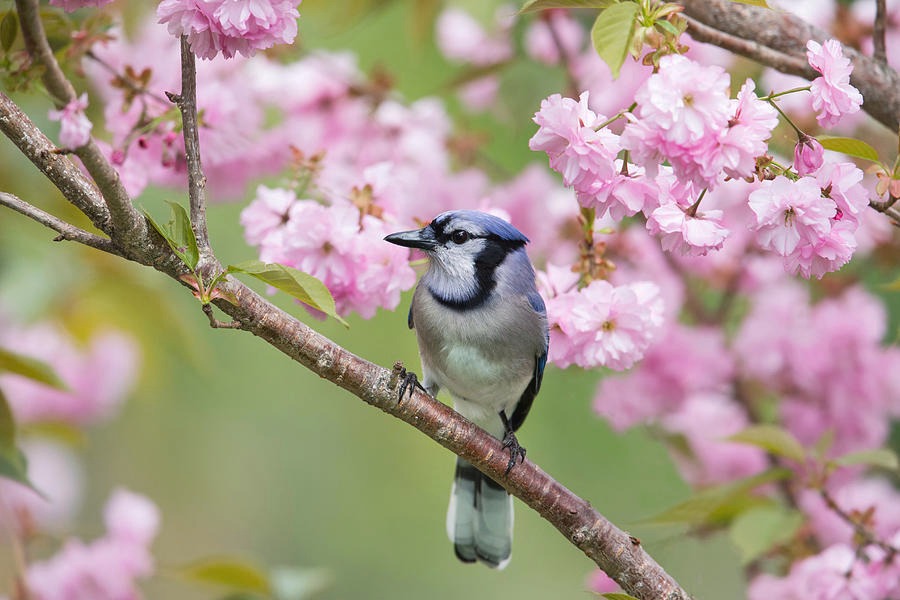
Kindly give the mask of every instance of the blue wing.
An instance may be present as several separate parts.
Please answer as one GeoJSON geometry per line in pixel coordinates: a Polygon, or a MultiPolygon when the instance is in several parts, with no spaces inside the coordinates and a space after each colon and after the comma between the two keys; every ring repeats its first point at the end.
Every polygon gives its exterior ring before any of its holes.
{"type": "MultiPolygon", "coordinates": [[[[549,345],[549,331],[545,331],[545,341],[542,353],[535,357],[535,362],[533,376],[531,381],[523,393],[513,412],[510,422],[511,430],[516,431],[521,426],[528,414],[535,398],[540,389],[544,370],[546,365],[549,345]]],[[[536,290],[528,294],[528,299],[534,310],[540,314],[546,314],[546,308],[543,300],[536,290]]]]}

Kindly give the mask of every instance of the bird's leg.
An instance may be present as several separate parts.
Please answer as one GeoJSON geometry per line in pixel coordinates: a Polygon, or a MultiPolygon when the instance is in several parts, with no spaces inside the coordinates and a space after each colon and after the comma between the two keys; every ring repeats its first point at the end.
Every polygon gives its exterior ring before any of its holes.
{"type": "Polygon", "coordinates": [[[414,372],[402,368],[399,377],[399,384],[398,404],[402,401],[408,390],[410,398],[411,397],[416,387],[426,393],[430,393],[420,383],[417,376],[414,372]]]}
{"type": "Polygon", "coordinates": [[[526,455],[526,449],[520,445],[517,439],[506,415],[502,409],[499,414],[503,424],[505,432],[502,442],[502,447],[508,450],[510,455],[508,464],[504,475],[508,475],[516,462],[517,457],[523,463],[526,455]]]}

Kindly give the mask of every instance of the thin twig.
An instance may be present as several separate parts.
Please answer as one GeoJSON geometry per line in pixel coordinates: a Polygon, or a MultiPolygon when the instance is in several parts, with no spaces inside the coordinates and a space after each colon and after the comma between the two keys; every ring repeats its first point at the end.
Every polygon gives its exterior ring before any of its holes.
{"type": "Polygon", "coordinates": [[[86,231],[36,207],[7,192],[0,192],[0,205],[5,206],[59,233],[53,241],[73,241],[118,256],[122,256],[121,252],[111,240],[86,231]]]}
{"type": "Polygon", "coordinates": [[[559,32],[554,25],[553,11],[547,11],[542,14],[552,39],[565,69],[568,83],[570,97],[577,99],[579,95],[579,83],[574,71],[571,58],[562,40],[559,32]]]}
{"type": "Polygon", "coordinates": [[[200,153],[196,95],[196,73],[195,58],[185,35],[181,37],[181,53],[182,89],[180,95],[168,94],[170,100],[175,102],[182,114],[183,132],[188,172],[188,186],[191,222],[201,253],[209,250],[209,243],[206,216],[206,179],[202,169],[200,153]]]}
{"type": "Polygon", "coordinates": [[[823,488],[820,491],[820,495],[828,508],[849,525],[854,531],[855,536],[865,545],[873,545],[883,550],[887,555],[884,562],[889,564],[900,551],[891,544],[880,539],[867,527],[858,520],[841,508],[827,490],[823,488]]]}
{"type": "Polygon", "coordinates": [[[243,326],[239,321],[235,320],[228,322],[217,319],[214,315],[211,304],[203,304],[202,309],[208,318],[211,327],[215,329],[239,329],[243,326]]]}
{"type": "Polygon", "coordinates": [[[887,65],[886,42],[886,23],[887,17],[886,0],[876,0],[876,14],[873,27],[873,59],[883,64],[887,65]]]}

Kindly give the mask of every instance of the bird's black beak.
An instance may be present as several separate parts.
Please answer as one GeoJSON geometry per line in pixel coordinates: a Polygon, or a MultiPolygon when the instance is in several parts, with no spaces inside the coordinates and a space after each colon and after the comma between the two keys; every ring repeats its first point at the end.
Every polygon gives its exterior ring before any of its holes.
{"type": "Polygon", "coordinates": [[[438,244],[431,227],[427,226],[422,229],[395,233],[389,235],[384,238],[385,241],[401,246],[429,251],[435,249],[438,244]]]}

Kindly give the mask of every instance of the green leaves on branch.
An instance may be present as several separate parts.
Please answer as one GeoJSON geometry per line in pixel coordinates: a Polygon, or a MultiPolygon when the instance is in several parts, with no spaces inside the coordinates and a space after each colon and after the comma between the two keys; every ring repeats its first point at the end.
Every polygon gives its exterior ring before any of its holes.
{"type": "Polygon", "coordinates": [[[153,227],[166,241],[172,250],[192,272],[196,271],[199,261],[199,252],[197,243],[187,211],[179,204],[172,202],[167,202],[171,209],[171,219],[164,225],[159,225],[146,210],[143,211],[148,220],[153,227]]]}
{"type": "Polygon", "coordinates": [[[728,523],[741,513],[754,507],[771,504],[771,500],[754,493],[757,488],[763,485],[790,478],[793,472],[785,468],[773,468],[756,475],[725,484],[714,486],[701,490],[686,500],[643,522],[651,524],[685,524],[698,527],[721,525],[728,523]]]}
{"type": "Polygon", "coordinates": [[[614,79],[618,76],[632,43],[639,6],[636,2],[620,2],[612,5],[601,12],[596,19],[591,30],[591,39],[594,47],[599,56],[607,63],[614,79]]]}
{"type": "Polygon", "coordinates": [[[801,463],[806,459],[806,452],[801,443],[789,432],[781,427],[765,424],[751,426],[738,433],[726,438],[730,441],[754,445],[774,455],[783,457],[801,463]]]}
{"type": "Polygon", "coordinates": [[[518,12],[522,14],[560,8],[566,9],[575,8],[606,8],[618,2],[618,0],[528,0],[518,12]]]}
{"type": "Polygon", "coordinates": [[[316,310],[334,318],[347,327],[347,323],[337,313],[334,299],[325,285],[315,277],[293,268],[275,263],[266,263],[256,260],[250,260],[233,265],[229,265],[226,270],[226,274],[235,273],[243,273],[254,277],[267,284],[287,293],[303,303],[316,310]]]}
{"type": "Polygon", "coordinates": [[[891,450],[884,448],[873,449],[851,452],[835,459],[831,462],[838,466],[864,466],[875,467],[895,471],[900,467],[900,461],[895,453],[891,450]]]}
{"type": "Polygon", "coordinates": [[[770,8],[767,3],[767,0],[730,0],[735,3],[750,5],[765,8],[770,8]]]}
{"type": "Polygon", "coordinates": [[[39,493],[27,476],[27,461],[24,455],[17,445],[15,424],[11,410],[4,394],[0,391],[0,477],[4,477],[25,485],[39,493]]]}
{"type": "Polygon", "coordinates": [[[264,598],[274,600],[303,600],[317,593],[330,584],[331,577],[327,571],[320,569],[302,569],[287,567],[274,568],[267,572],[239,559],[227,558],[201,560],[181,568],[177,572],[183,578],[191,581],[224,588],[229,592],[228,598],[264,598]]]}
{"type": "Polygon", "coordinates": [[[746,565],[756,560],[769,552],[774,547],[788,543],[797,533],[804,523],[804,517],[796,510],[788,509],[779,505],[771,504],[752,508],[742,513],[735,518],[729,530],[729,537],[740,552],[742,564],[746,565]]]}
{"type": "Polygon", "coordinates": [[[152,226],[165,240],[176,256],[190,269],[191,273],[180,278],[193,289],[194,295],[205,305],[217,298],[222,298],[234,304],[236,299],[223,291],[218,287],[228,274],[239,273],[249,275],[290,295],[311,308],[337,320],[345,326],[349,326],[337,313],[334,299],[327,287],[319,279],[291,267],[254,260],[244,261],[235,265],[230,265],[207,284],[203,279],[202,274],[199,270],[200,254],[196,238],[187,212],[183,206],[173,202],[168,202],[171,208],[171,218],[164,226],[159,223],[145,210],[143,212],[152,226]]]}
{"type": "Polygon", "coordinates": [[[872,146],[865,142],[854,138],[844,137],[836,137],[821,135],[817,137],[824,149],[840,152],[847,155],[877,163],[879,163],[880,159],[878,153],[872,146]]]}
{"type": "Polygon", "coordinates": [[[9,9],[0,20],[0,48],[4,53],[8,53],[14,44],[18,34],[18,21],[15,10],[9,9]]]}
{"type": "Polygon", "coordinates": [[[34,358],[16,353],[4,348],[0,347],[0,373],[10,373],[22,376],[42,384],[61,390],[65,390],[66,386],[51,367],[47,364],[34,358]]]}

